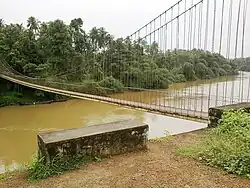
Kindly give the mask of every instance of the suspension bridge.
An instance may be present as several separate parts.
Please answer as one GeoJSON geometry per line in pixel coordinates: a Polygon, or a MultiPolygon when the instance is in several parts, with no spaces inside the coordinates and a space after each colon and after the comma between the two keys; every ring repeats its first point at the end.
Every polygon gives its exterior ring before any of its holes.
{"type": "MultiPolygon", "coordinates": [[[[249,52],[247,48],[249,39],[245,34],[250,29],[248,25],[247,16],[248,0],[220,0],[180,0],[175,4],[129,36],[127,38],[138,45],[139,53],[146,53],[145,44],[152,47],[148,50],[154,50],[152,46],[157,45],[157,53],[161,54],[162,59],[158,61],[167,61],[165,57],[171,52],[180,51],[202,51],[208,54],[214,54],[223,56],[229,62],[237,58],[242,58],[250,56],[249,52]]],[[[207,120],[209,107],[242,102],[247,102],[250,98],[249,90],[250,82],[250,75],[241,71],[233,80],[227,79],[221,85],[219,82],[213,83],[213,80],[206,79],[207,86],[196,84],[187,85],[185,88],[179,90],[157,89],[149,89],[137,81],[135,76],[129,73],[123,81],[126,91],[131,91],[145,94],[145,92],[150,93],[148,97],[154,96],[153,100],[146,101],[141,98],[134,100],[125,96],[117,97],[111,94],[104,95],[98,92],[100,88],[94,88],[98,91],[94,93],[85,92],[84,89],[79,90],[81,83],[66,83],[59,80],[50,80],[43,78],[35,78],[26,76],[15,70],[6,62],[1,62],[0,67],[0,77],[11,82],[35,89],[80,99],[84,99],[110,103],[144,109],[150,111],[181,116],[198,118],[207,120]],[[137,82],[136,86],[131,86],[131,81],[137,82]]],[[[111,70],[109,59],[111,58],[107,58],[101,63],[104,74],[109,75],[111,70]]],[[[157,72],[152,75],[144,74],[146,83],[160,84],[160,81],[153,83],[152,79],[157,76],[157,72]]],[[[123,66],[118,68],[120,76],[123,74],[125,66],[121,62],[128,61],[121,56],[117,60],[123,66]]],[[[143,63],[140,55],[133,57],[132,61],[127,62],[126,67],[134,66],[133,61],[137,60],[138,62],[143,63]]],[[[153,51],[151,57],[155,59],[153,51]]],[[[218,68],[210,66],[210,68],[218,68]]],[[[111,88],[103,88],[108,90],[111,88]]]]}

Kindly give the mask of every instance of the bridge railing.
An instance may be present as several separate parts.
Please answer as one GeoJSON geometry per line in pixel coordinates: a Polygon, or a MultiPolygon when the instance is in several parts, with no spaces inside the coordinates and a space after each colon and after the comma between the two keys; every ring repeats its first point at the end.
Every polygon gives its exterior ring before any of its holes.
{"type": "MultiPolygon", "coordinates": [[[[231,62],[237,58],[250,57],[249,48],[250,35],[246,35],[250,30],[250,22],[246,20],[249,18],[248,12],[249,6],[248,0],[238,0],[240,1],[226,0],[217,1],[215,0],[184,0],[178,2],[161,14],[130,35],[130,38],[138,44],[151,46],[156,45],[163,56],[168,58],[169,52],[174,52],[180,50],[188,51],[199,50],[213,54],[217,54],[226,58],[226,61],[231,62]]],[[[184,86],[186,89],[176,89],[173,91],[168,91],[158,94],[152,94],[156,91],[151,91],[151,96],[160,96],[153,102],[163,106],[179,107],[184,110],[192,109],[198,112],[206,112],[210,106],[216,106],[249,101],[250,79],[248,73],[239,72],[237,76],[235,75],[217,79],[202,81],[201,84],[194,82],[190,85],[184,86]]]]}

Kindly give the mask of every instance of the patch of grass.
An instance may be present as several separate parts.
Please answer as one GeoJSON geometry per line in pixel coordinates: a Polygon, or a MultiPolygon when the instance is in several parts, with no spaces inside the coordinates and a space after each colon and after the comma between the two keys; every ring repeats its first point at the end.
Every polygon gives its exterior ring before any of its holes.
{"type": "Polygon", "coordinates": [[[18,166],[16,169],[6,169],[5,173],[1,174],[0,175],[0,181],[5,181],[19,174],[19,173],[23,173],[27,174],[28,180],[29,182],[33,182],[38,180],[45,179],[51,176],[59,175],[67,171],[78,169],[82,166],[87,164],[91,162],[101,162],[103,159],[99,157],[82,156],[80,155],[72,156],[71,158],[65,159],[58,155],[58,156],[54,157],[52,161],[50,163],[46,163],[45,159],[43,158],[39,158],[37,153],[32,158],[31,162],[25,165],[18,166]]]}
{"type": "Polygon", "coordinates": [[[58,175],[59,175],[66,171],[77,169],[83,165],[93,161],[101,161],[101,159],[96,157],[84,157],[80,155],[72,156],[72,157],[68,159],[64,159],[60,156],[59,155],[53,158],[53,159],[50,163],[46,163],[45,159],[43,158],[39,158],[37,154],[36,154],[30,164],[27,165],[28,179],[31,182],[37,180],[44,179],[51,176],[58,175]]]}
{"type": "Polygon", "coordinates": [[[186,156],[195,157],[197,152],[199,152],[201,146],[199,145],[193,145],[189,147],[184,147],[178,148],[176,152],[178,152],[176,153],[184,156],[186,156]]]}
{"type": "Polygon", "coordinates": [[[250,114],[247,113],[241,110],[237,111],[229,111],[224,113],[217,127],[211,130],[204,139],[204,140],[197,144],[189,147],[179,149],[178,152],[183,155],[190,156],[203,162],[210,166],[219,167],[228,172],[234,174],[244,176],[250,178],[250,114]]]}

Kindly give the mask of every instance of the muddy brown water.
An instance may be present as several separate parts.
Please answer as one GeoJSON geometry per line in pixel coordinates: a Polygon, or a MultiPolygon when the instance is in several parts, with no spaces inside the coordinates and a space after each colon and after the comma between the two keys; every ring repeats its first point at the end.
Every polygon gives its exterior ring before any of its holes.
{"type": "MultiPolygon", "coordinates": [[[[70,100],[65,102],[49,104],[25,106],[13,106],[0,108],[0,173],[12,168],[30,161],[37,148],[37,142],[36,137],[39,132],[52,131],[88,126],[115,121],[130,119],[136,119],[147,123],[150,127],[149,134],[149,138],[161,137],[168,133],[172,135],[199,129],[206,127],[206,124],[183,119],[180,119],[138,110],[131,109],[109,104],[84,100],[70,100]]],[[[232,77],[224,77],[211,81],[202,81],[190,82],[182,84],[173,84],[168,90],[164,90],[169,94],[166,96],[155,94],[152,92],[129,92],[122,94],[113,95],[114,98],[119,98],[153,104],[163,104],[164,100],[167,100],[168,104],[175,106],[182,103],[180,100],[188,100],[191,105],[185,108],[194,108],[193,92],[188,92],[188,99],[185,91],[192,89],[195,92],[203,94],[203,101],[206,105],[207,95],[206,89],[215,92],[218,85],[221,86],[227,84],[227,88],[232,88],[232,84],[239,85],[239,75],[232,77]],[[181,92],[185,97],[181,97],[181,92]],[[171,99],[175,96],[175,100],[171,99]]],[[[244,81],[244,87],[248,89],[248,73],[244,81]]],[[[223,87],[219,87],[219,93],[222,93],[223,87]]],[[[243,95],[247,95],[246,91],[243,95]]],[[[207,110],[205,106],[203,110],[207,110]]]]}

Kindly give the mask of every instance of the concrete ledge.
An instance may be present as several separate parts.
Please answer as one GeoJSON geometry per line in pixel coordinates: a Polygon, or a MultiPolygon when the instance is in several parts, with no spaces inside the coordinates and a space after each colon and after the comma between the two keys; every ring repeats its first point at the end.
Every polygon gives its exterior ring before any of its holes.
{"type": "Polygon", "coordinates": [[[107,156],[120,154],[140,150],[147,149],[147,141],[148,139],[147,134],[149,127],[145,124],[141,122],[134,120],[126,120],[128,121],[123,121],[104,124],[81,128],[59,131],[54,132],[42,133],[38,135],[38,139],[39,155],[45,157],[46,161],[51,161],[56,155],[60,155],[67,158],[79,154],[83,156],[103,157],[107,156]]]}
{"type": "Polygon", "coordinates": [[[218,121],[222,118],[223,111],[224,112],[228,110],[238,110],[242,109],[248,111],[249,113],[250,109],[250,103],[244,102],[245,103],[240,103],[236,104],[228,105],[221,106],[209,108],[208,115],[208,121],[209,119],[208,127],[215,127],[218,125],[218,121]]]}

